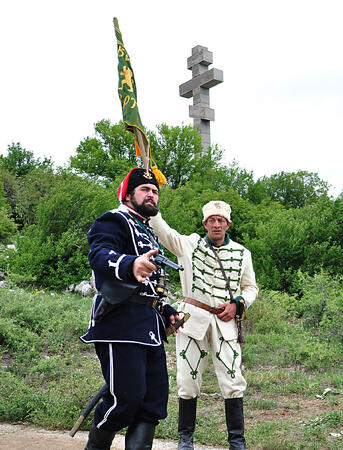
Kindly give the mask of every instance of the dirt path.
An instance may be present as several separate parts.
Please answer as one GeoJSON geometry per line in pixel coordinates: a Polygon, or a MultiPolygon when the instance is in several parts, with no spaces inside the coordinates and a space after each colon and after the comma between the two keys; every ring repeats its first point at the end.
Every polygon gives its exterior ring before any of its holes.
{"type": "MultiPolygon", "coordinates": [[[[84,450],[89,432],[79,431],[73,438],[69,436],[69,431],[53,431],[22,425],[0,424],[0,450],[84,450]]],[[[279,407],[269,410],[254,410],[254,416],[246,418],[246,426],[249,427],[254,421],[267,422],[272,422],[276,420],[281,422],[290,420],[291,418],[298,421],[305,421],[311,418],[318,416],[325,411],[339,411],[342,407],[341,402],[334,406],[328,402],[316,399],[303,399],[296,396],[290,396],[286,397],[279,397],[278,401],[279,407]],[[297,404],[297,408],[293,407],[297,404]]],[[[177,450],[177,442],[168,440],[154,439],[153,450],[177,450]]],[[[122,450],[125,448],[123,435],[116,435],[110,450],[122,450]]],[[[229,447],[217,447],[195,444],[195,450],[224,450],[229,447]]]]}
{"type": "MultiPolygon", "coordinates": [[[[83,450],[87,441],[88,432],[79,431],[72,439],[67,431],[51,431],[19,425],[0,424],[0,450],[83,450]]],[[[153,446],[153,450],[170,450],[177,449],[177,443],[174,441],[161,440],[155,439],[153,446]]],[[[124,435],[117,435],[114,440],[110,450],[124,450],[124,435]]],[[[206,449],[226,450],[221,447],[212,447],[195,445],[195,450],[208,450],[206,449]]]]}

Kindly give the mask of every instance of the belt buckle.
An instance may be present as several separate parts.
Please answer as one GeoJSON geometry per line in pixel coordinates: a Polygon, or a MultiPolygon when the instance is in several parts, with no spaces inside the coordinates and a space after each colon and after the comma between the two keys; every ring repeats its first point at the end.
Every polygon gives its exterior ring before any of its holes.
{"type": "Polygon", "coordinates": [[[210,306],[209,312],[213,314],[214,314],[214,310],[217,308],[211,307],[210,306]]]}

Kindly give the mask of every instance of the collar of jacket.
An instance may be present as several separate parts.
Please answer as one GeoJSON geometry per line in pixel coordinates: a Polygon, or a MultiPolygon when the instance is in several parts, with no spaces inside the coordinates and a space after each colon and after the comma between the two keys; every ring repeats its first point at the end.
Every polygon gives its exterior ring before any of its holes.
{"type": "Polygon", "coordinates": [[[120,207],[121,210],[125,210],[124,211],[133,215],[144,224],[148,224],[150,218],[145,217],[141,215],[132,208],[127,205],[122,204],[120,207]]]}
{"type": "Polygon", "coordinates": [[[219,246],[217,245],[209,239],[208,235],[206,236],[205,241],[210,245],[216,247],[220,247],[224,245],[228,245],[230,241],[230,238],[228,233],[226,233],[225,236],[225,240],[223,244],[219,246]]]}

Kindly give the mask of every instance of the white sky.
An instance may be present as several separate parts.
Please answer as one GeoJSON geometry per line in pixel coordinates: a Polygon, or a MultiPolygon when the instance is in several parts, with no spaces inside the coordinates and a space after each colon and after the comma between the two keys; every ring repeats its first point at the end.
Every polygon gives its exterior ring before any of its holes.
{"type": "Polygon", "coordinates": [[[176,0],[172,2],[132,0],[124,2],[112,0],[0,0],[0,154],[6,155],[9,143],[18,142],[37,157],[50,156],[56,164],[65,164],[82,139],[94,135],[94,124],[105,117],[115,123],[123,117],[117,93],[118,82],[116,44],[112,20],[116,15],[130,57],[137,85],[139,109],[143,124],[151,129],[163,121],[170,125],[193,124],[187,113],[192,100],[179,97],[179,85],[191,78],[191,71],[187,70],[187,60],[194,46],[203,45],[213,52],[213,66],[224,71],[224,82],[210,90],[210,106],[215,109],[216,121],[211,123],[212,144],[217,143],[225,152],[226,162],[236,159],[240,167],[253,171],[255,178],[284,171],[305,170],[316,173],[335,188],[330,192],[337,196],[343,189],[343,62],[342,53],[343,31],[343,2],[339,0],[176,0]]]}

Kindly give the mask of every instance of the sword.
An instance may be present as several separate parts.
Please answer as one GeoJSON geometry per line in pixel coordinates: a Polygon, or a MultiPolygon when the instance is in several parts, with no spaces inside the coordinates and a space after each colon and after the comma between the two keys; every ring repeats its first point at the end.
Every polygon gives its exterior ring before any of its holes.
{"type": "Polygon", "coordinates": [[[108,388],[106,382],[93,397],[90,401],[86,407],[82,412],[75,424],[69,433],[72,438],[80,428],[82,424],[87,417],[98,402],[103,395],[107,392],[108,388]]]}

